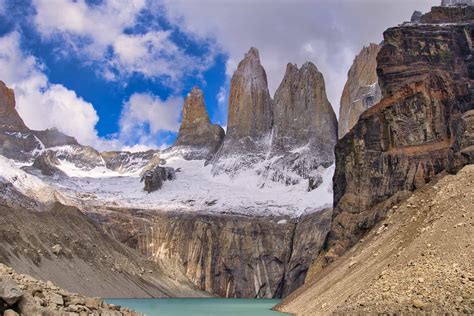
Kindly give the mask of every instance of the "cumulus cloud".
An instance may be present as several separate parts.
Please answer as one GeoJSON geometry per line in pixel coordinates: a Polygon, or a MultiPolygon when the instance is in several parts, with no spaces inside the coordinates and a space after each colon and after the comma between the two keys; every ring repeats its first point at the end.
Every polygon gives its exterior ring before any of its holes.
{"type": "Polygon", "coordinates": [[[183,98],[179,97],[173,97],[163,100],[159,97],[149,93],[134,93],[125,104],[122,113],[120,121],[120,131],[119,140],[125,144],[139,144],[150,147],[156,147],[158,139],[166,141],[163,137],[163,133],[177,132],[179,128],[180,115],[183,104],[183,98]]]}
{"type": "Polygon", "coordinates": [[[212,56],[190,56],[172,40],[170,31],[164,30],[149,21],[146,27],[137,33],[130,31],[140,23],[139,19],[140,15],[148,10],[147,0],[104,0],[100,4],[90,5],[84,0],[71,1],[67,0],[33,0],[37,13],[34,18],[37,29],[43,37],[50,40],[61,39],[64,55],[73,50],[79,57],[85,57],[86,62],[95,62],[99,67],[99,71],[106,80],[119,80],[133,74],[139,74],[147,78],[159,78],[169,85],[176,85],[185,74],[198,74],[212,63],[212,56]]]}
{"type": "Polygon", "coordinates": [[[80,143],[101,147],[106,142],[98,138],[95,126],[98,121],[98,116],[92,104],[77,96],[75,92],[59,84],[51,84],[43,71],[43,67],[35,57],[23,53],[20,47],[20,35],[15,31],[0,38],[0,78],[9,86],[13,88],[15,92],[18,112],[30,128],[39,130],[54,127],[67,134],[76,137],[80,143]]]}
{"type": "Polygon", "coordinates": [[[328,96],[337,114],[339,107],[339,102],[349,69],[355,56],[363,47],[371,42],[381,42],[383,30],[409,19],[414,9],[427,11],[431,5],[438,5],[440,0],[400,0],[396,1],[380,0],[298,0],[289,2],[284,0],[269,1],[265,0],[222,1],[208,0],[197,1],[177,0],[164,0],[168,18],[186,32],[200,38],[214,38],[216,42],[229,56],[226,73],[230,76],[246,51],[252,46],[259,48],[261,60],[267,72],[270,91],[274,92],[282,79],[287,63],[291,62],[301,65],[308,60],[313,61],[325,76],[328,96]]]}

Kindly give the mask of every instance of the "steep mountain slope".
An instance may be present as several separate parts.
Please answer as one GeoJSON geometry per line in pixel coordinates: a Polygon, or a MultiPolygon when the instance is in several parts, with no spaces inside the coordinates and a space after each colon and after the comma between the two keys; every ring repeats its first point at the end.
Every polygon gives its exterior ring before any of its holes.
{"type": "Polygon", "coordinates": [[[334,177],[334,218],[327,242],[328,250],[324,264],[328,263],[353,245],[384,216],[388,208],[401,199],[404,193],[420,188],[444,170],[455,172],[468,163],[472,163],[474,134],[470,133],[474,106],[472,87],[474,77],[472,36],[474,28],[474,7],[437,7],[421,18],[421,23],[410,23],[388,29],[384,34],[384,43],[377,57],[379,80],[384,98],[381,102],[364,112],[355,127],[339,141],[336,147],[336,169],[334,177]]]}
{"type": "Polygon", "coordinates": [[[415,314],[419,313],[442,314],[474,314],[473,298],[474,294],[474,271],[472,239],[474,232],[474,165],[465,166],[457,175],[448,175],[419,190],[399,206],[394,206],[388,213],[385,220],[380,223],[353,248],[326,269],[317,273],[301,288],[296,291],[276,308],[281,311],[301,315],[358,314],[415,314]]]}
{"type": "Polygon", "coordinates": [[[370,107],[378,103],[382,97],[376,70],[377,66],[377,54],[379,53],[381,46],[376,44],[371,44],[367,47],[364,47],[354,60],[353,64],[350,69],[348,75],[348,79],[345,85],[341,99],[339,115],[339,131],[338,129],[339,138],[342,138],[357,122],[361,114],[370,107]]]}

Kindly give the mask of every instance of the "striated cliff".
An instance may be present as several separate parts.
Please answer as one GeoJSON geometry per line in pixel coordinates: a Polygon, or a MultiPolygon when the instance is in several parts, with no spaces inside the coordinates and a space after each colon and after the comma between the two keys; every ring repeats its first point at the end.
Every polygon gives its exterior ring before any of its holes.
{"type": "Polygon", "coordinates": [[[268,165],[265,171],[265,176],[273,180],[293,185],[302,179],[308,179],[318,167],[328,168],[334,161],[333,149],[337,140],[337,121],[336,116],[326,96],[324,77],[314,64],[307,62],[299,69],[295,64],[288,64],[283,80],[275,94],[273,110],[274,121],[268,165]]]}
{"type": "Polygon", "coordinates": [[[421,18],[422,24],[408,24],[388,29],[384,34],[384,43],[377,57],[379,82],[384,97],[381,102],[364,112],[354,128],[336,144],[336,169],[334,177],[334,216],[327,242],[329,250],[324,261],[329,262],[349,248],[379,221],[385,217],[387,208],[401,199],[408,192],[419,189],[444,170],[456,171],[465,164],[472,163],[472,115],[468,111],[474,108],[472,89],[474,74],[472,37],[474,26],[471,16],[472,7],[435,7],[431,12],[421,18]]]}
{"type": "Polygon", "coordinates": [[[105,216],[102,211],[90,215],[100,222],[118,239],[141,252],[147,257],[159,263],[166,262],[170,271],[179,271],[188,277],[199,289],[224,297],[241,297],[276,298],[285,296],[303,284],[307,271],[321,249],[330,225],[332,210],[326,210],[302,216],[299,220],[282,217],[254,217],[220,214],[162,213],[134,210],[116,209],[105,216]]]}
{"type": "Polygon", "coordinates": [[[204,101],[203,93],[200,89],[195,87],[186,97],[182,113],[182,120],[175,145],[170,150],[177,150],[182,152],[185,159],[194,160],[199,160],[210,159],[219,148],[225,135],[223,128],[218,125],[211,125],[204,101]]]}
{"type": "Polygon", "coordinates": [[[216,174],[224,172],[231,174],[242,168],[247,168],[265,159],[265,155],[269,148],[273,120],[272,101],[268,89],[267,77],[265,71],[260,62],[259,51],[255,48],[251,48],[244,58],[239,64],[231,79],[229,100],[227,132],[222,145],[219,150],[210,162],[213,164],[213,173],[216,174]]]}
{"type": "Polygon", "coordinates": [[[376,44],[371,44],[367,47],[364,47],[356,57],[348,73],[348,79],[345,85],[341,99],[339,117],[339,138],[342,138],[357,122],[361,114],[370,107],[378,103],[382,97],[376,70],[377,66],[377,55],[380,50],[380,46],[376,44]]]}

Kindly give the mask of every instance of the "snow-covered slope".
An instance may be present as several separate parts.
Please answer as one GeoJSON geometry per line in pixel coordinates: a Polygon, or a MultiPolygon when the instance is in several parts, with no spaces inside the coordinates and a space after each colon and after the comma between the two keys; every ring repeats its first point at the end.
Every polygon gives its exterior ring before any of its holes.
{"type": "Polygon", "coordinates": [[[104,166],[98,166],[91,169],[84,169],[68,160],[59,159],[60,164],[56,167],[66,175],[44,176],[38,171],[33,171],[29,174],[21,170],[11,161],[2,157],[2,177],[17,185],[30,196],[37,194],[44,196],[43,191],[50,192],[51,197],[55,191],[60,192],[64,199],[68,200],[68,204],[83,205],[100,208],[114,207],[135,208],[153,210],[170,211],[210,212],[248,214],[261,216],[273,214],[298,216],[305,212],[311,212],[332,205],[331,179],[335,167],[322,170],[323,184],[314,191],[307,192],[307,182],[291,186],[267,180],[255,170],[261,170],[262,166],[241,173],[233,177],[226,174],[212,176],[211,166],[204,166],[204,160],[189,161],[174,153],[159,157],[166,161],[166,166],[177,169],[177,180],[166,182],[161,190],[148,194],[143,189],[143,185],[140,181],[140,170],[127,173],[121,173],[109,169],[104,166]]]}
{"type": "MultiPolygon", "coordinates": [[[[2,156],[0,156],[0,186],[6,190],[10,185],[16,191],[41,203],[46,204],[54,202],[58,200],[59,196],[57,192],[54,188],[37,177],[26,172],[21,169],[22,164],[18,164],[13,161],[2,156]]],[[[8,198],[6,195],[4,198],[8,198]]]]}

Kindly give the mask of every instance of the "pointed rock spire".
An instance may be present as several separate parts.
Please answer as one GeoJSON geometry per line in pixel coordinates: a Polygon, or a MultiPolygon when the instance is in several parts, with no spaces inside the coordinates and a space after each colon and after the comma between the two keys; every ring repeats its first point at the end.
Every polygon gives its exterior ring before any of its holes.
{"type": "Polygon", "coordinates": [[[243,168],[248,167],[263,159],[264,160],[267,142],[263,140],[270,135],[273,123],[272,102],[268,88],[266,72],[260,62],[259,53],[256,48],[251,48],[245,55],[244,59],[240,62],[231,80],[229,101],[227,133],[221,148],[212,160],[214,173],[226,172],[233,173],[243,168]],[[236,156],[240,159],[231,159],[236,156]],[[224,163],[226,159],[230,163],[224,163]]]}
{"type": "Polygon", "coordinates": [[[252,47],[245,55],[244,59],[240,62],[231,80],[229,103],[228,124],[228,129],[229,138],[237,139],[247,137],[257,139],[270,132],[272,127],[272,117],[271,100],[269,92],[266,73],[260,62],[259,53],[257,49],[252,47]]]}
{"type": "Polygon", "coordinates": [[[186,148],[185,155],[185,159],[206,159],[217,151],[224,137],[225,133],[223,129],[218,125],[211,124],[204,101],[203,92],[195,86],[190,93],[186,96],[182,114],[182,120],[177,139],[174,146],[175,149],[179,147],[186,148]]]}

